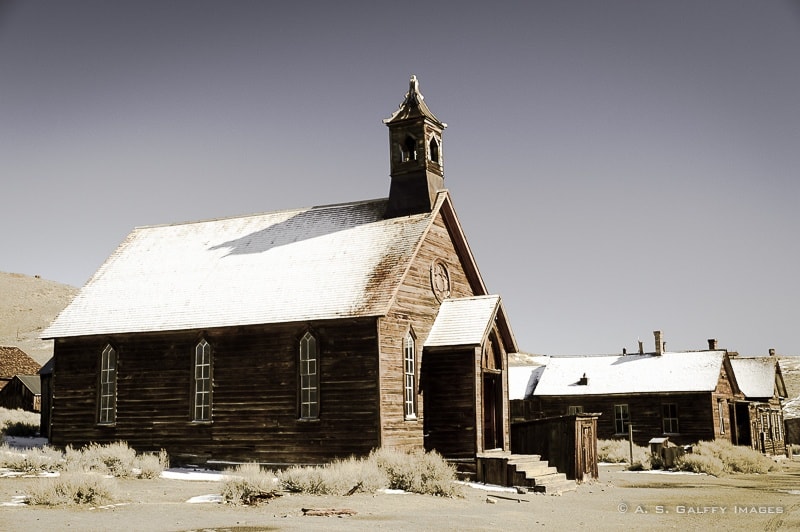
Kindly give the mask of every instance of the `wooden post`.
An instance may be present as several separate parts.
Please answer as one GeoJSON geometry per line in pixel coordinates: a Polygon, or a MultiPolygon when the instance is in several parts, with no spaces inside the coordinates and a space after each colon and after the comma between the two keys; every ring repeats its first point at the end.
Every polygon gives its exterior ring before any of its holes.
{"type": "Polygon", "coordinates": [[[630,466],[633,466],[633,430],[632,425],[630,422],[628,428],[629,435],[629,439],[630,461],[630,466]]]}

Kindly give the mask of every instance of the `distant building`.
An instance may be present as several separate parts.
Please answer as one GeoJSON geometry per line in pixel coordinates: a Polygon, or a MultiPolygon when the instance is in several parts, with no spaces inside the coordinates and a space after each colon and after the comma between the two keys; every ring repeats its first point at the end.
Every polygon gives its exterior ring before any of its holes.
{"type": "Polygon", "coordinates": [[[16,375],[36,375],[41,366],[23,351],[17,347],[9,346],[0,346],[0,389],[7,385],[16,375]]]}
{"type": "Polygon", "coordinates": [[[20,409],[32,412],[40,412],[41,408],[41,388],[39,375],[15,375],[7,385],[0,389],[0,407],[11,409],[20,409]]]}
{"type": "MultiPolygon", "coordinates": [[[[684,352],[666,352],[660,331],[655,331],[655,352],[617,355],[550,357],[545,366],[531,367],[523,396],[512,396],[512,421],[578,413],[601,413],[597,426],[598,439],[627,438],[631,429],[635,444],[646,445],[652,437],[667,437],[675,444],[688,444],[703,440],[725,439],[737,444],[747,445],[769,454],[785,454],[780,401],[785,395],[785,387],[774,357],[768,360],[739,358],[726,350],[717,348],[715,340],[709,340],[708,350],[684,352]]],[[[512,388],[521,391],[521,385],[512,388]]]]}

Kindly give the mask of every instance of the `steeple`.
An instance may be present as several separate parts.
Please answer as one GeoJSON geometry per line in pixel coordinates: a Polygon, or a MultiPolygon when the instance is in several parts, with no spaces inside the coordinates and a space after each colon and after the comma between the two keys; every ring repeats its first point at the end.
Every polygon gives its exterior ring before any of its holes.
{"type": "Polygon", "coordinates": [[[384,120],[389,129],[390,155],[390,172],[391,180],[387,218],[432,211],[437,192],[444,188],[442,134],[447,125],[439,120],[428,108],[421,93],[416,76],[410,77],[409,90],[399,108],[392,116],[384,120]]]}

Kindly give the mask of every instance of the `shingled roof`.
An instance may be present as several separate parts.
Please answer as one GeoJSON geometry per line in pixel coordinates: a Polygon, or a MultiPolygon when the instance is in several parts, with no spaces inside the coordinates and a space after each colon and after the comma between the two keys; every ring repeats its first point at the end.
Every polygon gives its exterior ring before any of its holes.
{"type": "Polygon", "coordinates": [[[730,359],[738,385],[747,399],[759,399],[772,398],[777,391],[779,396],[787,397],[786,391],[776,358],[772,357],[763,357],[741,358],[737,357],[730,359]]]}
{"type": "MultiPolygon", "coordinates": [[[[135,229],[99,269],[70,304],[43,333],[42,338],[187,329],[385,315],[414,255],[440,209],[445,218],[454,216],[447,191],[441,191],[433,212],[385,219],[386,199],[331,205],[230,218],[135,229]]],[[[484,289],[465,242],[462,249],[479,292],[484,289]]]]}
{"type": "Polygon", "coordinates": [[[533,396],[568,395],[592,395],[677,392],[698,392],[713,391],[717,385],[726,360],[726,352],[722,350],[689,352],[666,352],[661,355],[645,354],[630,355],[555,357],[550,358],[533,392],[533,396]],[[579,384],[585,375],[585,384],[579,384]]]}
{"type": "Polygon", "coordinates": [[[9,346],[0,346],[0,379],[5,380],[10,380],[16,375],[25,375],[36,374],[39,370],[41,366],[23,351],[17,347],[9,346]]]}

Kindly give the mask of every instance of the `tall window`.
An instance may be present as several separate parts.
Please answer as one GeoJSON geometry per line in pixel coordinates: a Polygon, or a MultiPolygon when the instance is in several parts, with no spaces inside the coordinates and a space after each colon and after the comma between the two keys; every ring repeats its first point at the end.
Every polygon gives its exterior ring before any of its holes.
{"type": "Polygon", "coordinates": [[[416,418],[416,369],[415,340],[412,333],[408,332],[404,341],[404,414],[406,419],[412,419],[416,418]]]}
{"type": "Polygon", "coordinates": [[[663,432],[666,434],[675,434],[679,433],[679,429],[677,409],[677,404],[673,403],[668,403],[666,404],[662,404],[662,412],[663,432]]]}
{"type": "Polygon", "coordinates": [[[195,348],[194,365],[194,398],[193,419],[196,421],[211,421],[211,409],[212,357],[211,346],[205,339],[201,339],[195,348]]]}
{"type": "Polygon", "coordinates": [[[724,408],[723,401],[719,400],[717,404],[718,404],[719,429],[719,434],[724,435],[725,433],[725,425],[724,408]]]}
{"type": "Polygon", "coordinates": [[[101,357],[99,398],[98,421],[102,424],[114,424],[116,420],[117,370],[117,358],[115,349],[111,345],[107,345],[102,352],[101,357]]]}
{"type": "Polygon", "coordinates": [[[300,364],[299,368],[300,384],[300,417],[306,419],[319,417],[319,393],[318,350],[316,338],[307,331],[300,341],[300,364]]]}
{"type": "Polygon", "coordinates": [[[439,145],[436,138],[431,138],[429,145],[430,159],[434,162],[439,163],[439,145]]]}
{"type": "Polygon", "coordinates": [[[583,413],[583,406],[578,405],[574,405],[572,406],[568,406],[568,410],[567,414],[569,415],[573,415],[583,413]]]}
{"type": "Polygon", "coordinates": [[[614,405],[615,427],[615,432],[618,434],[627,433],[630,421],[628,405],[626,404],[620,404],[614,405]]]}

